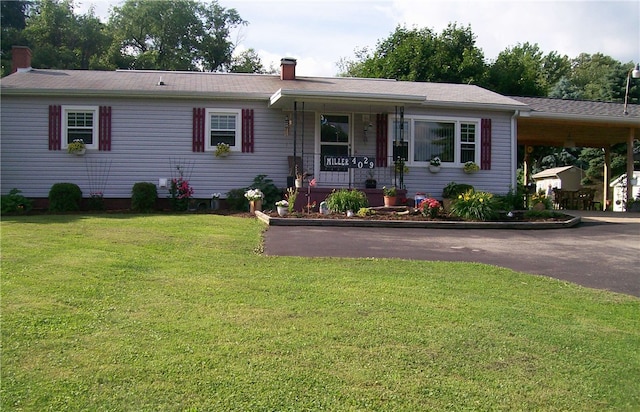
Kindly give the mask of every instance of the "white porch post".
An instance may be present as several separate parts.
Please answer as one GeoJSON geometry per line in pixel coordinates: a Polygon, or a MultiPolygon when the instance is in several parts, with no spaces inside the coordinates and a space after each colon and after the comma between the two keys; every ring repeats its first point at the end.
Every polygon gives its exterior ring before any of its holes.
{"type": "Polygon", "coordinates": [[[605,146],[604,149],[605,154],[603,170],[603,211],[608,210],[608,203],[610,191],[609,183],[610,179],[610,160],[611,162],[610,155],[610,146],[605,146]]]}
{"type": "Polygon", "coordinates": [[[633,184],[634,160],[633,151],[634,135],[635,129],[632,127],[630,130],[629,136],[627,144],[627,184],[626,201],[628,205],[633,198],[633,184]]]}

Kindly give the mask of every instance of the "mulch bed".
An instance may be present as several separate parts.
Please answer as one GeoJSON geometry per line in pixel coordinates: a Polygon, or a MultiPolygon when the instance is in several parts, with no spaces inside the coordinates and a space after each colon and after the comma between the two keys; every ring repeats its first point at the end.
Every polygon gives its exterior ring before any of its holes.
{"type": "MultiPolygon", "coordinates": [[[[424,217],[420,212],[416,212],[413,208],[409,208],[409,213],[404,213],[396,208],[379,208],[374,214],[366,216],[358,216],[357,214],[350,218],[341,213],[322,214],[317,212],[305,213],[307,212],[296,212],[280,217],[277,212],[268,210],[263,212],[271,218],[296,219],[353,219],[382,221],[389,220],[414,221],[464,221],[463,219],[446,214],[442,214],[434,218],[424,217]]],[[[552,217],[525,217],[524,211],[514,211],[512,217],[507,217],[506,214],[501,214],[501,217],[491,221],[498,222],[543,222],[566,221],[571,217],[560,213],[552,217]]]]}

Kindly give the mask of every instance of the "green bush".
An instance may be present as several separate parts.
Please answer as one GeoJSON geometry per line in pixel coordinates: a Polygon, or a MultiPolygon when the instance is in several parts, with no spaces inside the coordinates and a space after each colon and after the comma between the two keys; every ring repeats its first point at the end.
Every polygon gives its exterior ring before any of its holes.
{"type": "Polygon", "coordinates": [[[491,193],[485,192],[476,192],[473,190],[469,190],[469,191],[459,196],[452,204],[451,209],[451,213],[455,216],[462,218],[466,220],[485,221],[491,220],[497,217],[499,205],[496,201],[491,193]]]}
{"type": "Polygon", "coordinates": [[[239,188],[237,189],[233,189],[228,192],[226,200],[227,204],[231,210],[245,211],[248,210],[248,201],[244,195],[246,191],[244,188],[239,188]]]}
{"type": "Polygon", "coordinates": [[[329,208],[332,212],[344,213],[348,210],[354,211],[358,211],[362,208],[368,207],[368,200],[366,194],[363,192],[355,189],[351,190],[345,189],[338,189],[340,190],[335,190],[327,197],[326,201],[329,208]]]}
{"type": "Polygon", "coordinates": [[[510,211],[515,210],[525,210],[525,190],[523,185],[518,185],[517,190],[513,191],[513,187],[510,187],[509,191],[506,195],[496,196],[494,197],[498,203],[498,207],[502,210],[510,211]]]}
{"type": "Polygon", "coordinates": [[[21,191],[14,187],[7,195],[2,195],[0,200],[1,204],[1,214],[9,214],[24,213],[30,211],[32,207],[32,201],[21,195],[21,191]]]}
{"type": "Polygon", "coordinates": [[[55,183],[49,191],[48,200],[49,198],[49,210],[52,212],[61,212],[76,211],[80,209],[80,204],[82,197],[82,192],[78,185],[71,183],[55,183]]]}
{"type": "Polygon", "coordinates": [[[155,184],[147,182],[138,182],[133,185],[132,192],[132,203],[131,207],[134,211],[146,213],[150,212],[154,210],[157,198],[157,188],[155,184]]]}
{"type": "Polygon", "coordinates": [[[452,181],[443,188],[442,198],[451,199],[457,199],[459,195],[466,193],[470,190],[474,190],[473,186],[469,184],[459,184],[452,181]]]}

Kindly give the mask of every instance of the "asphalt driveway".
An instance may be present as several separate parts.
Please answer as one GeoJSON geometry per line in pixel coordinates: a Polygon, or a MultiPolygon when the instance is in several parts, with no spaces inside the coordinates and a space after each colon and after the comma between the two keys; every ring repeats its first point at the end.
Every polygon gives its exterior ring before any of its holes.
{"type": "Polygon", "coordinates": [[[427,260],[479,262],[513,269],[517,271],[551,277],[576,283],[587,287],[604,289],[640,297],[640,215],[608,212],[580,212],[583,222],[573,228],[545,230],[471,229],[419,229],[328,227],[299,227],[271,226],[265,234],[264,252],[268,255],[322,257],[371,257],[427,260]],[[286,237],[288,242],[278,241],[286,237]]]}

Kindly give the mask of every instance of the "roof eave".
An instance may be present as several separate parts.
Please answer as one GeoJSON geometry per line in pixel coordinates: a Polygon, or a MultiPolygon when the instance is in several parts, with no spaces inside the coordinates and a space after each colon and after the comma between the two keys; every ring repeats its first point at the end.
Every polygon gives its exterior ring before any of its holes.
{"type": "Polygon", "coordinates": [[[239,99],[244,100],[262,100],[267,101],[271,95],[263,93],[228,93],[206,92],[166,91],[137,91],[133,92],[117,90],[87,90],[65,89],[20,89],[2,88],[1,93],[5,96],[9,95],[20,96],[53,96],[96,97],[114,97],[137,98],[160,97],[184,99],[205,98],[213,98],[225,100],[239,99]]]}
{"type": "Polygon", "coordinates": [[[282,108],[291,100],[310,101],[363,103],[370,104],[420,104],[425,101],[425,96],[416,95],[412,95],[365,93],[339,92],[311,91],[307,91],[280,89],[269,97],[269,107],[282,108]]]}
{"type": "Polygon", "coordinates": [[[578,122],[607,123],[625,125],[635,125],[636,127],[640,127],[640,117],[627,116],[623,117],[586,115],[577,114],[541,112],[531,111],[529,114],[528,118],[539,120],[575,121],[578,122]]]}

